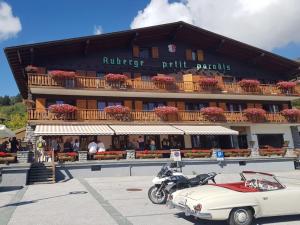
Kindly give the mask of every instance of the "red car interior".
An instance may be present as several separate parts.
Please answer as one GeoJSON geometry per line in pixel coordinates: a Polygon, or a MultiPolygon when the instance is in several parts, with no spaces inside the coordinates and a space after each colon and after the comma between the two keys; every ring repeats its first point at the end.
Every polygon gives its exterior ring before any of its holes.
{"type": "Polygon", "coordinates": [[[233,183],[217,184],[211,184],[219,187],[221,187],[226,188],[234,191],[243,192],[256,192],[260,191],[254,188],[246,187],[245,186],[245,182],[235,182],[237,183],[233,183]]]}

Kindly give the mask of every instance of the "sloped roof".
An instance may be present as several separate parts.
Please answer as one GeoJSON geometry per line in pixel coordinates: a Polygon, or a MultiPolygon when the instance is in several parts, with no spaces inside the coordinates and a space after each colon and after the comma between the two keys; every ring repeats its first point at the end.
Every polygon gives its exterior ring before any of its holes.
{"type": "Polygon", "coordinates": [[[30,44],[10,47],[4,49],[8,61],[21,93],[24,98],[27,94],[27,79],[24,69],[28,64],[33,64],[35,56],[45,56],[53,54],[66,53],[84,53],[90,49],[94,50],[115,47],[120,47],[126,45],[142,43],[144,41],[158,40],[165,37],[170,40],[183,41],[183,40],[200,47],[204,50],[207,49],[213,49],[226,56],[226,55],[252,64],[265,69],[275,71],[290,77],[300,72],[300,63],[269,52],[229,38],[206,30],[181,21],[177,22],[141,28],[117,32],[67,39],[30,44]]]}

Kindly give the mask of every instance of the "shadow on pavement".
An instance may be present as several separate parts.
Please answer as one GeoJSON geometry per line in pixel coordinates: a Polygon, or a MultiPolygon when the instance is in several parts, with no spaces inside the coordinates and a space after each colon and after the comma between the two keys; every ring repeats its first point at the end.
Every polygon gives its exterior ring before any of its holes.
{"type": "MultiPolygon", "coordinates": [[[[291,216],[270,217],[262,218],[258,219],[254,219],[254,220],[252,224],[255,225],[259,225],[280,223],[287,222],[300,221],[300,215],[293,215],[291,216]]],[[[189,216],[185,216],[185,214],[183,213],[176,213],[178,214],[174,214],[178,217],[183,218],[195,225],[228,225],[226,221],[213,221],[198,219],[193,218],[195,217],[189,216]]]]}
{"type": "Polygon", "coordinates": [[[0,192],[6,192],[19,190],[25,188],[22,186],[7,186],[1,187],[0,185],[0,192]]]}

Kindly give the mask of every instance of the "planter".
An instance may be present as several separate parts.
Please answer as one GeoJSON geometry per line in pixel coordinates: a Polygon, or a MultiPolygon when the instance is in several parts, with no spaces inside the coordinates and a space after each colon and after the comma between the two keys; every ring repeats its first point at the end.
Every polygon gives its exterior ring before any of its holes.
{"type": "Polygon", "coordinates": [[[79,155],[75,152],[72,152],[68,153],[57,153],[57,159],[59,162],[72,161],[72,162],[75,161],[76,161],[76,160],[78,156],[79,155]]]}
{"type": "Polygon", "coordinates": [[[266,111],[262,109],[258,108],[248,108],[243,111],[248,120],[252,122],[264,122],[265,120],[266,111]]]}
{"type": "Polygon", "coordinates": [[[161,154],[148,154],[136,153],[136,158],[139,159],[148,159],[152,158],[155,159],[153,158],[159,159],[157,158],[161,158],[164,156],[161,154]]]}
{"type": "Polygon", "coordinates": [[[234,150],[221,150],[224,152],[224,156],[227,157],[250,157],[251,154],[251,150],[249,149],[236,149],[234,150]]]}
{"type": "Polygon", "coordinates": [[[282,111],[281,110],[282,115],[290,122],[298,122],[300,117],[300,110],[298,109],[286,109],[282,111]]]}
{"type": "Polygon", "coordinates": [[[158,107],[154,109],[155,114],[161,118],[161,119],[166,120],[175,120],[177,119],[176,116],[178,112],[178,108],[170,106],[160,106],[162,107],[158,107]]]}
{"type": "Polygon", "coordinates": [[[98,152],[92,157],[96,160],[105,160],[114,159],[118,160],[123,159],[123,155],[126,153],[115,151],[107,151],[105,152],[98,152]]]}
{"type": "Polygon", "coordinates": [[[296,84],[295,82],[283,81],[277,83],[277,87],[281,90],[282,93],[287,94],[292,94],[294,91],[296,84]]]}
{"type": "Polygon", "coordinates": [[[269,148],[271,149],[259,149],[259,155],[262,156],[269,156],[267,157],[276,156],[280,156],[284,157],[286,153],[287,150],[285,149],[275,149],[269,148]]]}
{"type": "Polygon", "coordinates": [[[183,153],[183,157],[186,158],[210,158],[212,155],[212,150],[183,150],[182,153],[183,153]]]}
{"type": "Polygon", "coordinates": [[[12,153],[8,153],[0,152],[0,161],[1,165],[3,162],[4,164],[15,163],[16,161],[16,154],[12,153]]]}
{"type": "Polygon", "coordinates": [[[224,121],[225,119],[224,114],[224,110],[222,108],[218,107],[204,107],[206,108],[202,108],[200,111],[205,117],[206,118],[211,121],[224,121]]]}
{"type": "Polygon", "coordinates": [[[246,91],[249,92],[257,92],[258,88],[258,87],[260,84],[261,83],[257,80],[247,79],[243,79],[237,83],[246,91]]]}
{"type": "Polygon", "coordinates": [[[168,76],[153,76],[151,80],[156,84],[158,84],[171,85],[175,83],[175,81],[174,77],[168,76]]]}
{"type": "Polygon", "coordinates": [[[129,107],[126,107],[121,105],[117,105],[115,106],[109,106],[104,108],[105,113],[109,115],[115,119],[123,121],[127,121],[130,120],[129,115],[130,115],[130,111],[129,107]]]}
{"type": "Polygon", "coordinates": [[[105,79],[109,85],[110,87],[115,88],[123,88],[124,86],[124,84],[128,78],[126,75],[120,74],[114,74],[110,73],[106,75],[105,74],[105,79]]]}
{"type": "Polygon", "coordinates": [[[218,80],[214,78],[203,78],[199,80],[199,85],[200,85],[202,89],[206,90],[210,90],[217,89],[218,85],[218,80]]]}
{"type": "Polygon", "coordinates": [[[65,119],[73,113],[77,111],[77,107],[67,104],[54,104],[49,106],[49,111],[54,114],[57,119],[65,119]]]}
{"type": "Polygon", "coordinates": [[[55,70],[54,70],[53,71],[49,71],[48,73],[52,78],[57,79],[74,79],[76,77],[76,73],[72,71],[55,70]]]}

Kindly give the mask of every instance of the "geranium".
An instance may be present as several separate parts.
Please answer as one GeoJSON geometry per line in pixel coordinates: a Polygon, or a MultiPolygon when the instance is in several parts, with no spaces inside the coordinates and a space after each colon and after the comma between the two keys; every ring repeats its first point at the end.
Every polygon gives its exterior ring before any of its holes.
{"type": "Polygon", "coordinates": [[[77,153],[75,152],[68,152],[67,155],[73,157],[73,156],[77,156],[77,153]]]}
{"type": "Polygon", "coordinates": [[[284,81],[280,81],[282,82],[278,82],[277,85],[278,88],[284,90],[284,91],[291,90],[296,86],[296,83],[294,82],[284,81]]]}
{"type": "Polygon", "coordinates": [[[9,154],[4,152],[0,152],[0,157],[6,157],[11,155],[9,154]]]}
{"type": "Polygon", "coordinates": [[[76,111],[77,109],[77,107],[67,104],[54,104],[49,106],[49,111],[52,113],[61,114],[72,113],[76,111]]]}
{"type": "Polygon", "coordinates": [[[244,112],[246,117],[253,122],[257,122],[263,120],[265,118],[266,112],[264,109],[256,108],[248,108],[243,111],[244,112]]]}
{"type": "Polygon", "coordinates": [[[260,86],[260,82],[257,80],[247,79],[243,79],[237,83],[239,84],[239,85],[244,88],[254,88],[258,87],[259,84],[260,86]]]}
{"type": "Polygon", "coordinates": [[[121,74],[116,74],[110,73],[106,75],[105,76],[106,81],[113,82],[124,82],[129,78],[125,75],[121,74]]]}
{"type": "Polygon", "coordinates": [[[49,71],[48,74],[52,77],[56,79],[71,79],[75,77],[76,75],[76,73],[72,71],[55,70],[54,70],[53,71],[49,71]]]}
{"type": "Polygon", "coordinates": [[[29,73],[37,73],[38,71],[38,67],[36,67],[32,65],[29,65],[25,67],[25,71],[29,73]]]}
{"type": "Polygon", "coordinates": [[[300,110],[298,109],[286,109],[281,111],[282,115],[286,117],[288,121],[293,122],[297,122],[300,117],[300,110]]]}
{"type": "Polygon", "coordinates": [[[127,107],[120,105],[114,105],[116,106],[111,106],[105,107],[104,111],[108,114],[118,115],[122,114],[125,115],[123,114],[128,114],[130,113],[130,109],[127,107]]]}
{"type": "Polygon", "coordinates": [[[177,114],[178,112],[178,108],[171,106],[161,106],[154,109],[154,110],[156,114],[157,115],[161,117],[164,117],[168,115],[177,114]]]}
{"type": "Polygon", "coordinates": [[[163,75],[165,76],[154,76],[152,77],[152,81],[155,82],[167,84],[173,84],[175,82],[175,78],[174,77],[163,75]]]}
{"type": "Polygon", "coordinates": [[[205,107],[200,110],[201,113],[209,119],[212,120],[219,120],[223,119],[224,114],[224,110],[222,108],[218,107],[205,107]]]}
{"type": "Polygon", "coordinates": [[[208,78],[203,78],[199,80],[200,85],[203,86],[208,86],[213,87],[217,86],[218,82],[218,80],[214,78],[210,77],[206,77],[208,78]]]}

